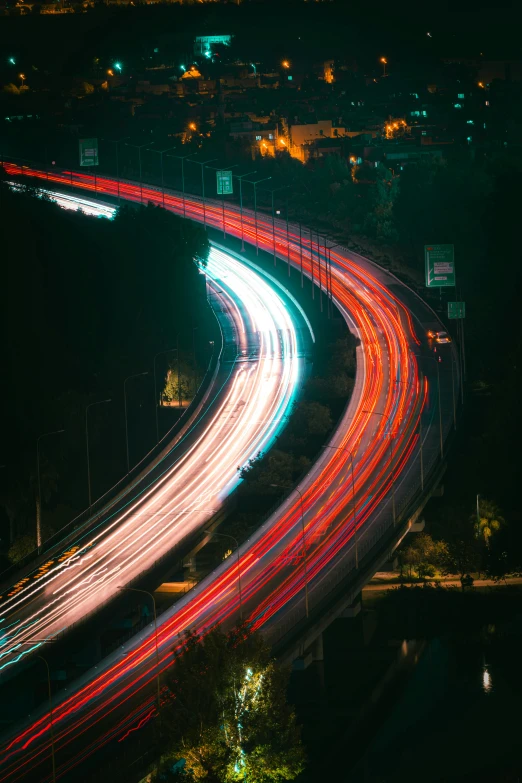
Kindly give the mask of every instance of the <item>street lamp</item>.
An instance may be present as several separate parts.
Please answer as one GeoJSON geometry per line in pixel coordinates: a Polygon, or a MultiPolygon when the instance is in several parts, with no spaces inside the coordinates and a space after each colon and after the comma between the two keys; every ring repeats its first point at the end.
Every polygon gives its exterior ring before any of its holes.
{"type": "Polygon", "coordinates": [[[91,403],[86,406],[85,415],[86,439],[87,472],[88,488],[88,499],[89,513],[92,505],[91,488],[90,461],[89,448],[88,418],[89,408],[93,407],[93,406],[112,402],[111,398],[104,400],[91,403]]]}
{"type": "Polygon", "coordinates": [[[333,300],[332,285],[331,262],[331,250],[339,247],[339,243],[327,246],[326,249],[328,255],[327,266],[327,278],[329,285],[329,294],[328,303],[329,301],[328,317],[330,318],[333,312],[333,306],[332,304],[333,300]]]}
{"type": "Polygon", "coordinates": [[[272,222],[273,244],[273,254],[274,268],[277,264],[276,255],[275,226],[274,203],[274,193],[290,186],[284,185],[272,189],[266,188],[271,194],[271,202],[272,222]]]}
{"type": "Polygon", "coordinates": [[[147,594],[152,599],[155,634],[155,642],[156,664],[157,670],[156,674],[157,686],[157,698],[158,714],[160,710],[160,678],[159,657],[158,642],[157,619],[156,603],[154,595],[147,590],[129,587],[118,586],[118,589],[122,591],[129,591],[147,594]]]}
{"type": "Polygon", "coordinates": [[[48,436],[63,433],[65,429],[60,429],[60,430],[44,433],[37,438],[37,475],[38,497],[38,501],[36,523],[36,529],[37,551],[40,553],[42,543],[41,526],[42,507],[41,486],[40,466],[39,445],[41,439],[48,436]]]}
{"type": "MultiPolygon", "coordinates": [[[[52,697],[51,685],[50,668],[47,660],[42,654],[36,654],[36,657],[40,658],[44,663],[46,668],[48,689],[49,710],[50,724],[51,747],[52,769],[52,779],[53,783],[56,783],[55,747],[52,697]]],[[[32,639],[20,642],[21,645],[28,645],[37,642],[40,644],[48,643],[52,643],[54,639],[32,639]]]]}
{"type": "Polygon", "coordinates": [[[443,445],[442,414],[441,403],[440,372],[439,365],[441,361],[440,356],[432,356],[422,355],[418,358],[423,359],[430,359],[436,363],[437,373],[438,404],[439,414],[440,447],[441,460],[444,456],[443,445]]]}
{"type": "Polygon", "coordinates": [[[383,66],[383,77],[387,76],[386,75],[386,67],[388,63],[387,59],[385,57],[381,57],[380,60],[383,66]]]}
{"type": "MultiPolygon", "coordinates": [[[[388,438],[389,436],[390,450],[390,467],[391,471],[392,493],[392,507],[393,523],[395,527],[396,521],[395,489],[394,476],[393,453],[393,434],[390,427],[389,427],[388,438]]],[[[385,418],[389,426],[389,416],[390,415],[381,412],[370,410],[363,409],[362,412],[370,414],[378,415],[385,418]]]]}
{"type": "Polygon", "coordinates": [[[256,186],[262,182],[272,179],[272,177],[270,176],[256,181],[252,181],[246,180],[254,185],[254,200],[255,222],[255,237],[256,251],[256,255],[258,255],[258,244],[257,221],[257,193],[256,186]]]}
{"type": "Polygon", "coordinates": [[[141,150],[146,147],[151,143],[147,141],[147,143],[140,145],[127,144],[126,146],[134,147],[138,149],[139,159],[140,184],[140,204],[142,204],[143,200],[142,170],[141,150]]]}
{"type": "Polygon", "coordinates": [[[119,166],[119,143],[126,140],[131,137],[123,137],[117,140],[101,139],[106,142],[115,144],[116,156],[117,183],[117,189],[118,201],[120,204],[120,189],[119,166]]]}
{"type": "MultiPolygon", "coordinates": [[[[300,500],[302,534],[303,556],[305,589],[305,606],[306,618],[309,618],[309,606],[308,583],[307,554],[303,508],[303,499],[301,491],[297,488],[293,490],[298,493],[300,500]]],[[[270,484],[271,487],[283,489],[288,491],[289,488],[276,484],[270,484]]]]}
{"type": "Polygon", "coordinates": [[[24,86],[24,82],[26,78],[24,74],[22,73],[20,73],[19,76],[22,82],[21,87],[23,88],[24,86]]]}
{"type": "MultiPolygon", "coordinates": [[[[158,412],[157,385],[156,382],[156,359],[161,355],[177,351],[179,348],[171,348],[173,349],[168,349],[158,352],[154,357],[153,363],[154,385],[155,412],[156,433],[157,439],[157,444],[159,441],[159,435],[158,412]]],[[[178,382],[179,384],[179,377],[178,382]]]]}
{"type": "Polygon", "coordinates": [[[167,157],[172,157],[181,160],[181,169],[182,183],[183,205],[183,217],[186,218],[186,210],[185,189],[184,166],[184,161],[189,158],[192,153],[188,153],[190,154],[184,156],[174,155],[167,155],[167,157]]]}
{"type": "Polygon", "coordinates": [[[156,153],[160,155],[161,163],[161,174],[162,196],[162,203],[163,209],[165,206],[165,198],[164,179],[163,156],[163,154],[172,150],[176,148],[174,147],[172,148],[168,148],[164,150],[157,150],[148,148],[150,149],[148,150],[156,153]]]}
{"type": "Polygon", "coordinates": [[[239,607],[239,611],[240,625],[243,621],[242,602],[241,574],[240,569],[240,560],[239,545],[237,540],[234,536],[216,531],[208,530],[208,529],[204,532],[208,535],[212,537],[216,536],[220,536],[232,540],[236,547],[237,561],[238,585],[239,607]]]}
{"type": "Polygon", "coordinates": [[[127,473],[131,472],[130,471],[129,445],[128,430],[127,403],[126,385],[129,380],[139,377],[146,376],[150,372],[146,371],[140,373],[134,374],[125,378],[124,383],[124,410],[125,420],[126,442],[127,469],[127,473]]]}
{"type": "Polygon", "coordinates": [[[193,162],[201,166],[202,195],[203,210],[204,226],[206,231],[206,211],[205,200],[204,177],[204,167],[209,163],[214,162],[218,159],[210,159],[206,161],[198,161],[193,159],[189,159],[190,162],[193,162]]]}
{"type": "Polygon", "coordinates": [[[358,549],[358,541],[357,518],[356,510],[355,489],[354,478],[353,455],[345,446],[335,446],[326,444],[323,448],[327,448],[335,450],[340,450],[344,451],[349,455],[351,464],[351,473],[352,495],[353,520],[354,524],[354,533],[355,555],[355,566],[357,570],[359,568],[358,549]]]}
{"type": "Polygon", "coordinates": [[[242,187],[242,182],[243,178],[247,176],[251,176],[257,173],[256,171],[252,172],[239,175],[234,175],[239,181],[240,207],[240,212],[241,234],[241,251],[244,252],[244,239],[243,216],[243,210],[242,187]]]}

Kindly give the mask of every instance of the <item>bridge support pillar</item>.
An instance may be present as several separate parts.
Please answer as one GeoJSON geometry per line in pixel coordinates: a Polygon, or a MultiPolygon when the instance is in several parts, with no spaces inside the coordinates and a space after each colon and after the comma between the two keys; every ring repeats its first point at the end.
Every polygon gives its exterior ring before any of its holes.
{"type": "Polygon", "coordinates": [[[361,604],[361,599],[359,596],[350,606],[345,608],[339,617],[345,619],[352,619],[356,617],[360,612],[362,607],[361,604]]]}
{"type": "Polygon", "coordinates": [[[312,661],[324,661],[323,635],[321,633],[315,640],[311,646],[312,661]]]}

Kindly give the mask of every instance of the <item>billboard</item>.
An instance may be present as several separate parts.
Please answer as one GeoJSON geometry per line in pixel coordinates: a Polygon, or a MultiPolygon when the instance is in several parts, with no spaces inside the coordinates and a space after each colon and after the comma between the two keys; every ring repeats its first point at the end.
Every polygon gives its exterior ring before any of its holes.
{"type": "Polygon", "coordinates": [[[437,245],[425,245],[424,249],[425,255],[425,263],[426,287],[450,287],[455,286],[455,275],[454,246],[451,244],[441,244],[437,245]]]}
{"type": "Polygon", "coordinates": [[[91,138],[87,139],[79,139],[79,156],[80,166],[95,166],[99,164],[98,155],[98,138],[91,138]]]}
{"type": "Polygon", "coordinates": [[[227,171],[222,170],[216,172],[217,184],[217,195],[229,195],[233,194],[233,190],[232,171],[227,171]]]}

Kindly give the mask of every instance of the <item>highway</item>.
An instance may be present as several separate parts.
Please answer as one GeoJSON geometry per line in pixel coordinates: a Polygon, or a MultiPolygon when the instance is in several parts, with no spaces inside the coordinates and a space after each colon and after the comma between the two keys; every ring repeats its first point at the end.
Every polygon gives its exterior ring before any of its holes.
{"type": "MultiPolygon", "coordinates": [[[[350,404],[330,443],[298,488],[240,549],[240,568],[244,616],[274,644],[306,617],[307,603],[310,614],[349,572],[355,572],[383,535],[394,528],[421,485],[421,441],[423,450],[422,475],[428,475],[441,456],[442,447],[452,427],[451,400],[459,374],[452,345],[442,347],[436,356],[426,340],[424,324],[435,316],[415,295],[377,267],[339,247],[331,251],[332,296],[358,339],[356,384],[350,404]]],[[[64,775],[113,739],[132,743],[135,731],[154,716],[155,639],[151,628],[106,660],[101,667],[74,686],[74,692],[57,699],[53,719],[59,766],[64,775]]],[[[239,601],[237,560],[227,560],[159,619],[158,638],[161,671],[172,664],[172,648],[179,645],[179,633],[190,627],[203,632],[216,623],[231,625],[238,619],[239,601]]],[[[277,222],[274,238],[270,219],[247,212],[241,227],[237,208],[229,205],[225,211],[226,231],[272,252],[274,242],[279,255],[311,277],[319,259],[308,239],[300,240],[295,226],[290,226],[287,246],[286,224],[277,222]]],[[[4,764],[0,767],[0,780],[21,780],[28,771],[38,770],[45,781],[42,762],[49,768],[49,717],[43,709],[3,745],[4,764]]],[[[193,196],[183,205],[179,194],[165,193],[166,207],[202,220],[202,204],[193,196]]],[[[209,224],[222,229],[222,204],[207,202],[204,215],[209,224]]],[[[140,186],[120,184],[121,197],[139,201],[140,186]]],[[[97,177],[97,191],[115,193],[115,182],[97,177]]],[[[144,199],[161,203],[161,191],[144,185],[144,199]]],[[[92,190],[92,178],[73,173],[75,183],[92,190]]]]}
{"type": "Polygon", "coordinates": [[[296,392],[304,359],[300,358],[295,324],[290,309],[263,277],[214,246],[210,252],[207,269],[211,298],[228,334],[228,344],[235,346],[226,383],[199,425],[174,453],[170,452],[160,465],[116,511],[112,510],[96,524],[96,529],[82,534],[48,567],[42,567],[7,592],[0,606],[0,673],[4,673],[39,648],[45,639],[56,638],[78,622],[83,620],[118,594],[119,587],[127,585],[203,525],[213,514],[238,481],[237,469],[269,444],[280,427],[296,392]]]}

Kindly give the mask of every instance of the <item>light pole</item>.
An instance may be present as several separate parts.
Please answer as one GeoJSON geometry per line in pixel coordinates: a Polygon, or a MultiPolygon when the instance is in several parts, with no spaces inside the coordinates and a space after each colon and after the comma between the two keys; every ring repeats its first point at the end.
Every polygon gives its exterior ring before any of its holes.
{"type": "Polygon", "coordinates": [[[240,569],[240,560],[239,545],[237,539],[231,535],[222,533],[217,531],[205,530],[206,534],[212,537],[219,536],[230,539],[234,542],[236,548],[237,560],[238,585],[239,607],[239,611],[240,625],[243,621],[242,602],[241,574],[240,569]]]}
{"type": "Polygon", "coordinates": [[[36,521],[36,531],[37,551],[40,553],[42,542],[41,528],[42,506],[41,485],[40,464],[39,445],[42,438],[57,434],[64,433],[64,429],[58,430],[42,434],[37,439],[37,476],[38,498],[36,521]]]}
{"type": "MultiPolygon", "coordinates": [[[[388,438],[389,436],[390,450],[390,467],[391,471],[392,493],[392,507],[393,523],[395,527],[396,521],[395,489],[393,457],[393,434],[390,427],[389,427],[388,438]]],[[[386,419],[389,426],[389,415],[382,412],[362,409],[364,410],[362,412],[370,414],[378,415],[386,419]]]]}
{"type": "MultiPolygon", "coordinates": [[[[56,783],[55,747],[53,716],[52,694],[51,687],[50,667],[47,660],[42,654],[36,654],[36,657],[40,658],[44,663],[46,668],[48,689],[49,710],[50,726],[51,748],[52,770],[52,779],[53,783],[56,783]]],[[[21,645],[33,644],[37,642],[41,644],[46,643],[52,643],[54,639],[32,639],[32,640],[21,641],[21,645]]]]}
{"type": "Polygon", "coordinates": [[[301,284],[301,288],[305,287],[304,286],[303,271],[303,264],[302,241],[302,225],[300,221],[299,224],[299,239],[300,261],[300,268],[301,284]]]}
{"type": "Polygon", "coordinates": [[[270,176],[256,181],[252,181],[246,180],[254,185],[254,200],[255,222],[255,237],[256,251],[256,255],[258,255],[258,244],[257,221],[257,193],[256,186],[262,182],[272,179],[272,177],[270,176]]]}
{"type": "Polygon", "coordinates": [[[160,155],[161,165],[161,174],[162,196],[162,203],[163,209],[165,206],[165,198],[164,179],[163,158],[163,154],[176,148],[168,148],[164,150],[157,150],[149,148],[148,150],[156,153],[160,155]]]}
{"type": "Polygon", "coordinates": [[[335,446],[327,444],[323,447],[335,450],[340,450],[345,452],[350,456],[351,470],[352,500],[354,530],[355,558],[355,566],[357,570],[359,568],[358,547],[358,541],[357,518],[356,510],[355,489],[354,478],[353,455],[345,446],[335,446]]]}
{"type": "Polygon", "coordinates": [[[138,149],[139,159],[140,184],[140,205],[143,201],[143,192],[142,175],[142,171],[141,150],[146,147],[151,143],[147,141],[147,143],[140,145],[127,144],[126,146],[134,147],[138,149]]]}
{"type": "MultiPolygon", "coordinates": [[[[221,181],[222,209],[222,217],[223,233],[223,237],[226,238],[226,232],[225,211],[224,188],[223,178],[221,181]]],[[[207,168],[214,170],[221,173],[226,170],[228,170],[236,167],[240,164],[234,164],[226,169],[207,166],[207,168]]]]}
{"type": "Polygon", "coordinates": [[[386,72],[387,60],[385,57],[381,57],[380,60],[383,66],[383,77],[386,77],[386,72]]]}
{"type": "Polygon", "coordinates": [[[115,144],[116,156],[116,162],[117,184],[117,191],[118,201],[120,204],[120,188],[119,165],[119,145],[122,141],[126,141],[129,137],[123,137],[117,140],[101,139],[104,141],[115,144]]]}
{"type": "Polygon", "coordinates": [[[157,619],[156,602],[153,594],[146,590],[136,588],[119,586],[118,589],[122,591],[129,591],[147,594],[152,599],[155,634],[155,644],[156,664],[157,670],[156,674],[157,686],[157,698],[158,714],[160,710],[160,680],[159,657],[158,642],[157,619]]]}
{"type": "Polygon", "coordinates": [[[86,405],[85,416],[86,438],[87,473],[88,487],[88,499],[89,513],[92,505],[91,488],[90,461],[89,448],[88,418],[88,412],[91,407],[102,404],[112,402],[111,398],[105,400],[99,401],[86,405]]]}
{"type": "Polygon", "coordinates": [[[242,187],[242,182],[243,178],[247,176],[251,176],[257,173],[256,171],[240,175],[234,175],[239,181],[240,207],[240,212],[241,234],[241,252],[244,252],[244,239],[243,216],[243,210],[242,187]]]}
{"type": "Polygon", "coordinates": [[[168,349],[158,352],[154,357],[153,363],[154,385],[155,412],[156,434],[158,444],[159,441],[159,435],[158,412],[157,385],[156,382],[156,359],[161,355],[177,351],[177,348],[171,348],[173,349],[168,349]]]}
{"type": "Polygon", "coordinates": [[[190,157],[191,152],[190,154],[184,156],[172,155],[166,155],[170,157],[182,160],[181,161],[181,169],[182,183],[183,205],[183,217],[186,218],[186,209],[185,188],[184,165],[184,161],[190,157]]]}
{"type": "Polygon", "coordinates": [[[329,285],[329,306],[328,317],[330,318],[333,313],[333,300],[332,285],[331,262],[331,250],[339,246],[339,243],[327,246],[328,259],[327,266],[329,285]]]}
{"type": "Polygon", "coordinates": [[[273,255],[274,267],[277,265],[276,256],[275,224],[274,203],[274,193],[288,187],[287,185],[283,186],[280,186],[272,189],[266,188],[271,194],[271,202],[272,222],[273,244],[273,255]]]}
{"type": "Polygon", "coordinates": [[[441,403],[440,372],[439,366],[441,361],[440,356],[427,356],[423,355],[419,357],[422,359],[429,359],[435,362],[437,370],[437,390],[438,398],[439,420],[440,442],[440,446],[441,460],[444,456],[443,445],[442,414],[441,403]]]}
{"type": "Polygon", "coordinates": [[[204,226],[206,231],[206,209],[205,198],[204,175],[204,167],[209,163],[214,162],[218,159],[210,159],[206,161],[199,161],[189,158],[189,162],[193,162],[201,166],[202,197],[203,210],[204,226]]]}
{"type": "Polygon", "coordinates": [[[128,432],[127,402],[126,384],[130,380],[139,377],[146,376],[150,372],[146,371],[140,373],[134,374],[125,378],[124,383],[124,410],[125,420],[126,442],[127,469],[127,473],[131,472],[130,471],[129,443],[128,432]]]}
{"type": "MultiPolygon", "coordinates": [[[[303,557],[304,570],[305,592],[305,606],[306,618],[309,618],[309,606],[308,583],[307,553],[306,544],[305,530],[303,508],[303,499],[301,491],[297,488],[293,488],[295,492],[297,492],[300,498],[301,521],[302,533],[303,557]]],[[[272,487],[287,490],[290,488],[275,484],[271,484],[272,487]]]]}

